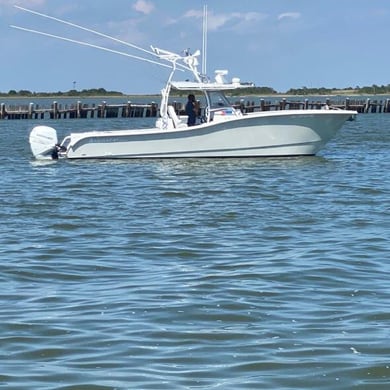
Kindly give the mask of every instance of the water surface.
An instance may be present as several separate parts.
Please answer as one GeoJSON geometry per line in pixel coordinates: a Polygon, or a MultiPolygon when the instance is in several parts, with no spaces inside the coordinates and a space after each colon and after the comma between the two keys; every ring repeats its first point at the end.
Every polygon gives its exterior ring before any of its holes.
{"type": "MultiPolygon", "coordinates": [[[[390,352],[389,177],[390,116],[386,114],[365,114],[346,124],[335,139],[316,157],[253,159],[233,159],[35,162],[28,146],[28,132],[37,121],[0,121],[1,184],[0,231],[0,320],[1,356],[0,387],[14,389],[388,389],[390,381],[390,352]]],[[[48,120],[44,123],[57,127],[61,136],[72,130],[134,127],[151,125],[151,119],[48,120]]]]}

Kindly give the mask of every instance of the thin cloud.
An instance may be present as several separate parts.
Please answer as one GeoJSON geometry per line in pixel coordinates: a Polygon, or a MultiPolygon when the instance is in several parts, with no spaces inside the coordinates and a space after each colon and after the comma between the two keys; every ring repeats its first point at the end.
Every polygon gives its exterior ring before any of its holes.
{"type": "Polygon", "coordinates": [[[18,0],[20,1],[12,0],[0,0],[0,6],[12,6],[16,5],[23,6],[33,6],[45,4],[47,0],[18,0]]]}
{"type": "Polygon", "coordinates": [[[288,13],[283,13],[278,16],[278,20],[289,19],[299,19],[301,16],[302,15],[298,12],[286,12],[288,13]]]}
{"type": "MultiPolygon", "coordinates": [[[[247,24],[264,20],[266,16],[263,14],[255,12],[239,13],[236,12],[227,14],[219,13],[221,14],[216,14],[210,10],[207,15],[208,27],[209,31],[215,31],[225,26],[229,26],[230,29],[235,29],[238,27],[242,27],[247,24]]],[[[203,11],[197,10],[189,10],[182,16],[185,18],[195,18],[199,19],[203,18],[203,11]]]]}
{"type": "MultiPolygon", "coordinates": [[[[218,15],[213,14],[215,13],[209,12],[207,16],[208,25],[208,29],[211,30],[216,30],[218,29],[227,23],[231,18],[231,16],[226,15],[222,14],[218,15]]],[[[203,11],[199,10],[189,10],[182,16],[185,18],[194,19],[192,18],[198,19],[202,19],[203,17],[203,11]]]]}
{"type": "Polygon", "coordinates": [[[154,11],[155,7],[153,3],[149,1],[143,0],[137,0],[133,7],[136,11],[147,15],[154,11]]]}

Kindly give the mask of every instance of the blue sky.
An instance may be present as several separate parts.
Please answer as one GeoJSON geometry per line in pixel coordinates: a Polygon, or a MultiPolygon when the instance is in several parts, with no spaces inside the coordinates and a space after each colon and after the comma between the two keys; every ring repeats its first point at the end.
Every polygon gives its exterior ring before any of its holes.
{"type": "Polygon", "coordinates": [[[159,67],[95,49],[12,29],[11,24],[43,31],[135,54],[139,53],[114,42],[16,9],[14,4],[52,15],[148,49],[151,45],[177,52],[189,48],[193,51],[202,48],[202,16],[204,4],[208,7],[208,34],[207,71],[211,76],[215,69],[229,69],[229,77],[238,77],[243,81],[252,81],[258,86],[269,86],[282,93],[291,88],[312,87],[338,88],[373,85],[386,85],[390,83],[389,51],[390,23],[390,0],[206,0],[113,0],[107,1],[85,0],[0,0],[0,35],[1,61],[0,92],[25,89],[36,92],[68,91],[75,85],[77,89],[101,88],[129,93],[158,93],[166,81],[167,71],[159,67]]]}

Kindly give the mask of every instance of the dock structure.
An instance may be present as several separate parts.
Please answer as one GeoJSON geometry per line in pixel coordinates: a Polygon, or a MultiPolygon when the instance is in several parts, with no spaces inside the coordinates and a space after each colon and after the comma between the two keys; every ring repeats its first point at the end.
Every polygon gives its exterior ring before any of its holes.
{"type": "Polygon", "coordinates": [[[33,102],[26,105],[7,105],[4,103],[0,103],[0,119],[63,119],[86,118],[113,118],[156,117],[158,113],[158,105],[154,103],[146,104],[133,104],[129,102],[121,104],[108,104],[104,101],[98,104],[84,104],[79,101],[74,104],[62,104],[55,101],[48,107],[41,107],[33,102]]]}
{"type": "Polygon", "coordinates": [[[257,105],[255,101],[249,102],[245,102],[241,101],[236,103],[236,107],[240,107],[243,112],[269,111],[278,110],[301,109],[303,110],[308,109],[344,109],[357,111],[359,113],[390,113],[390,99],[380,100],[372,100],[370,97],[364,100],[360,100],[347,98],[344,100],[333,101],[328,98],[324,101],[309,101],[309,99],[305,99],[304,101],[290,100],[284,98],[279,101],[275,101],[260,99],[260,101],[257,105]]]}
{"type": "MultiPolygon", "coordinates": [[[[158,105],[153,102],[146,104],[134,104],[129,101],[125,103],[117,104],[109,104],[104,101],[97,104],[83,104],[80,100],[73,104],[63,104],[55,101],[48,107],[41,107],[37,104],[32,103],[21,105],[8,105],[4,103],[0,103],[0,119],[7,119],[11,120],[18,119],[64,119],[87,118],[128,118],[157,117],[159,113],[158,105]]],[[[301,100],[283,98],[280,100],[267,100],[262,98],[257,100],[247,101],[241,99],[235,102],[234,106],[241,109],[243,113],[266,111],[298,109],[345,109],[354,110],[360,113],[390,113],[390,99],[380,100],[368,98],[363,100],[346,98],[343,100],[333,101],[329,98],[322,100],[311,100],[307,99],[301,100]]],[[[175,111],[179,114],[184,114],[184,103],[178,102],[170,102],[175,106],[175,111]]]]}

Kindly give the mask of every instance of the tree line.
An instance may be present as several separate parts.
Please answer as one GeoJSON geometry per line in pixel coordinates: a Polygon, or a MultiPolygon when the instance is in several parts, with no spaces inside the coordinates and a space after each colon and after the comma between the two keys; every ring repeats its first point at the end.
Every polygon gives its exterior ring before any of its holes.
{"type": "Polygon", "coordinates": [[[75,90],[75,89],[64,92],[60,91],[56,92],[32,92],[28,90],[21,90],[17,91],[15,90],[11,90],[7,93],[0,92],[0,96],[17,97],[47,97],[58,96],[62,97],[83,96],[123,96],[123,92],[113,91],[108,91],[103,88],[94,88],[92,89],[75,90]]]}
{"type": "Polygon", "coordinates": [[[369,95],[382,94],[390,94],[390,84],[378,86],[380,85],[375,85],[369,86],[359,87],[359,86],[344,88],[345,89],[333,88],[309,88],[305,87],[294,89],[289,89],[286,94],[297,95],[330,95],[341,94],[347,92],[351,94],[369,95]]]}
{"type": "MultiPolygon", "coordinates": [[[[352,94],[367,95],[386,94],[390,94],[390,84],[378,86],[380,85],[375,85],[369,86],[359,87],[359,86],[343,88],[344,89],[336,88],[327,88],[323,87],[319,88],[310,88],[306,87],[296,88],[292,88],[285,92],[285,94],[290,95],[323,95],[352,94]]],[[[254,95],[273,95],[280,94],[272,88],[266,87],[254,87],[256,86],[242,89],[243,94],[254,95]]]]}
{"type": "MultiPolygon", "coordinates": [[[[239,89],[241,95],[254,95],[261,96],[268,95],[298,95],[302,96],[319,95],[339,95],[337,94],[363,95],[390,94],[390,84],[380,86],[376,85],[361,87],[357,86],[340,89],[341,88],[327,88],[323,87],[319,88],[310,88],[306,87],[296,88],[292,88],[285,92],[278,92],[274,89],[270,87],[262,87],[252,86],[239,89]]],[[[233,96],[237,96],[237,90],[227,91],[227,95],[233,96]]],[[[185,95],[184,92],[179,95],[185,95]]]]}
{"type": "MultiPolygon", "coordinates": [[[[325,95],[350,94],[370,95],[383,94],[390,94],[390,84],[381,86],[373,84],[375,85],[362,87],[357,86],[340,89],[338,88],[327,88],[323,87],[319,88],[309,88],[304,86],[300,88],[292,88],[281,94],[307,96],[314,95],[325,95]]],[[[113,91],[109,91],[103,88],[95,88],[91,89],[75,90],[75,89],[64,92],[33,92],[26,90],[11,90],[7,93],[0,92],[0,96],[7,97],[48,97],[57,96],[61,97],[94,96],[124,96],[123,92],[113,91]]],[[[265,95],[277,95],[281,93],[270,87],[264,87],[251,86],[240,89],[240,94],[245,95],[256,95],[260,96],[265,95]]],[[[173,91],[173,95],[184,96],[187,92],[173,91]]],[[[231,95],[237,95],[237,89],[228,93],[231,95]]]]}

